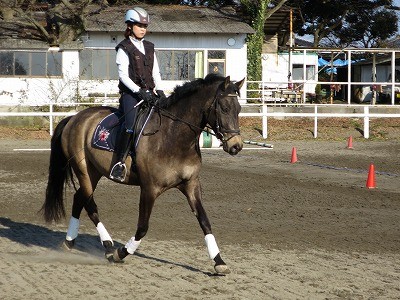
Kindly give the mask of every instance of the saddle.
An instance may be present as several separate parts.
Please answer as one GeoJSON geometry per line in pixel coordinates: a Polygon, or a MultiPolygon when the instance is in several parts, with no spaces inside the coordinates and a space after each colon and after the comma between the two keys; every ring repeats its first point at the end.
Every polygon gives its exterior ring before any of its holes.
{"type": "MultiPolygon", "coordinates": [[[[122,111],[115,109],[115,111],[103,118],[96,127],[91,141],[92,147],[98,149],[107,151],[114,152],[119,139],[119,136],[124,129],[125,125],[124,119],[122,111]]],[[[134,128],[134,136],[133,141],[134,141],[131,145],[131,150],[129,154],[134,157],[136,148],[140,139],[142,130],[153,111],[150,106],[146,106],[146,107],[139,109],[138,114],[134,128]]]]}

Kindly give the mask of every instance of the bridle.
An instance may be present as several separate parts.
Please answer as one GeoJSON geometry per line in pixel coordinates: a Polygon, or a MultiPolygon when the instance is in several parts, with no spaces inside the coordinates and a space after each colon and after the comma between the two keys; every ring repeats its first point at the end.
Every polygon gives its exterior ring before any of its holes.
{"type": "MultiPolygon", "coordinates": [[[[214,130],[214,132],[209,132],[209,134],[216,136],[224,145],[232,138],[240,134],[240,129],[233,129],[231,130],[222,128],[220,124],[221,124],[221,112],[222,110],[219,102],[220,98],[218,97],[224,95],[220,91],[218,88],[213,100],[207,110],[205,110],[203,114],[208,123],[211,113],[214,109],[216,121],[215,128],[210,127],[212,126],[206,125],[205,127],[210,130],[214,130]],[[224,138],[224,133],[231,133],[232,135],[227,139],[224,138]]],[[[159,113],[162,111],[170,117],[191,127],[199,129],[202,131],[204,128],[195,125],[180,118],[175,115],[170,113],[168,110],[161,107],[157,104],[151,104],[158,109],[159,113]]],[[[237,93],[233,94],[227,94],[226,97],[238,97],[237,93]]],[[[150,135],[154,134],[159,131],[157,130],[150,133],[143,133],[143,135],[150,135]]]]}
{"type": "MultiPolygon", "coordinates": [[[[224,94],[218,90],[220,89],[218,89],[214,98],[211,104],[207,110],[207,115],[206,119],[209,120],[212,109],[215,113],[216,122],[215,120],[215,136],[225,144],[227,142],[232,138],[240,134],[240,129],[225,129],[219,124],[222,124],[221,119],[222,109],[219,101],[221,96],[224,94]],[[225,139],[223,135],[227,133],[233,134],[227,139],[225,139]]],[[[227,94],[226,97],[238,97],[238,94],[234,93],[236,94],[227,94]]]]}

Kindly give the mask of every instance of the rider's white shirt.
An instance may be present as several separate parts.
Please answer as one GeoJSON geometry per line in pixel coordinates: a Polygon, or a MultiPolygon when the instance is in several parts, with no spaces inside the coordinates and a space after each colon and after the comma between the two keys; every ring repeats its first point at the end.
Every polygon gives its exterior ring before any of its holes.
{"type": "MultiPolygon", "coordinates": [[[[117,52],[116,59],[116,63],[118,68],[118,72],[119,78],[124,85],[134,92],[139,92],[140,87],[132,81],[129,77],[129,58],[125,51],[119,48],[117,52]]],[[[155,53],[154,56],[154,61],[152,73],[155,85],[155,89],[161,89],[160,84],[161,86],[161,77],[158,63],[155,53]]],[[[129,38],[136,47],[140,51],[145,55],[145,51],[143,43],[143,39],[139,40],[132,37],[129,38]]]]}

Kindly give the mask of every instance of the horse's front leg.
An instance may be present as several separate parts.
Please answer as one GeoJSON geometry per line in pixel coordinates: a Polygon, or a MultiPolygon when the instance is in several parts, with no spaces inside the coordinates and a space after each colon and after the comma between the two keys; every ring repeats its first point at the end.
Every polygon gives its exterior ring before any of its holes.
{"type": "Polygon", "coordinates": [[[201,187],[198,177],[197,179],[189,181],[183,184],[178,187],[182,193],[186,196],[190,206],[196,217],[205,236],[205,241],[210,259],[214,260],[215,263],[214,268],[217,274],[221,274],[222,275],[230,273],[230,271],[226,264],[221,257],[220,252],[218,247],[214,236],[212,233],[211,225],[204,208],[201,202],[201,187]]]}
{"type": "Polygon", "coordinates": [[[142,188],[140,196],[139,211],[139,215],[137,228],[135,236],[134,236],[127,242],[125,246],[119,248],[114,251],[113,258],[115,262],[119,262],[123,260],[129,254],[133,255],[141,243],[141,239],[145,236],[148,230],[149,226],[149,221],[152,210],[157,194],[153,191],[149,191],[142,188]]]}

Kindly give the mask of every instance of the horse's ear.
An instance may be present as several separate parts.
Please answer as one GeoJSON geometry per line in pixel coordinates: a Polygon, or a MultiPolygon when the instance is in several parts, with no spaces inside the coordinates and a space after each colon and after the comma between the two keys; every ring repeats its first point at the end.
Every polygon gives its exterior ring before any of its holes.
{"type": "Polygon", "coordinates": [[[236,86],[238,90],[240,90],[244,83],[245,79],[244,77],[241,81],[235,83],[236,86]]]}
{"type": "Polygon", "coordinates": [[[224,89],[225,91],[228,87],[230,83],[230,76],[228,76],[225,78],[224,85],[224,89]]]}

